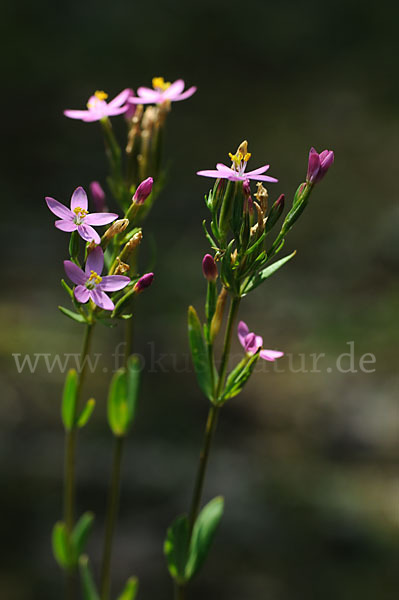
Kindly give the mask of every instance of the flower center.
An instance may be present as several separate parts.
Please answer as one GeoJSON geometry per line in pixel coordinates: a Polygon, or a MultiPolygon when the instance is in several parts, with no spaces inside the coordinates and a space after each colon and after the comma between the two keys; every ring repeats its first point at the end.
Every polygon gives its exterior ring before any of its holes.
{"type": "Polygon", "coordinates": [[[102,281],[102,277],[95,272],[96,271],[90,270],[90,275],[86,283],[86,287],[89,289],[93,289],[102,281]]]}
{"type": "Polygon", "coordinates": [[[229,153],[229,156],[232,162],[232,168],[236,171],[241,175],[243,175],[245,171],[248,160],[251,158],[251,153],[244,153],[239,150],[235,154],[229,153]]]}
{"type": "Polygon", "coordinates": [[[93,96],[87,103],[87,108],[92,109],[102,104],[105,104],[105,100],[108,98],[108,94],[101,90],[96,90],[93,96]]]}
{"type": "Polygon", "coordinates": [[[171,83],[172,82],[165,82],[163,77],[153,77],[152,82],[153,88],[160,91],[164,91],[170,87],[171,83]]]}
{"type": "Polygon", "coordinates": [[[103,101],[107,99],[108,98],[108,94],[101,90],[97,90],[96,92],[95,90],[94,96],[100,100],[101,101],[103,101]]]}
{"type": "Polygon", "coordinates": [[[80,225],[82,222],[84,218],[88,213],[88,211],[80,207],[76,207],[73,211],[75,214],[76,215],[74,219],[75,224],[80,225]]]}

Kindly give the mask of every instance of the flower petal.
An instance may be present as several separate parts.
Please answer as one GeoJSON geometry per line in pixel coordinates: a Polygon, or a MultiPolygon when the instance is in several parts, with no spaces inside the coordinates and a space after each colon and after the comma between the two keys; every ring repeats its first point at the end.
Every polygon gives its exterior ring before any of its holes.
{"type": "Polygon", "coordinates": [[[99,245],[93,251],[89,253],[86,263],[85,270],[86,275],[89,276],[92,270],[99,275],[101,275],[103,269],[104,263],[104,256],[103,251],[99,245]]]}
{"type": "Polygon", "coordinates": [[[104,291],[110,291],[108,292],[117,291],[123,289],[130,282],[130,278],[126,276],[118,275],[103,276],[101,283],[99,284],[99,288],[104,291]]]}
{"type": "Polygon", "coordinates": [[[85,303],[89,300],[90,294],[90,292],[85,285],[78,285],[74,290],[74,294],[77,301],[81,303],[85,303]]]}
{"type": "Polygon", "coordinates": [[[76,230],[77,229],[77,225],[71,220],[61,219],[63,220],[59,220],[55,221],[55,227],[56,227],[60,230],[67,232],[71,232],[76,230]]]}
{"type": "Polygon", "coordinates": [[[197,91],[197,87],[193,86],[191,87],[181,94],[170,99],[173,101],[181,101],[186,99],[190,97],[197,91]]]}
{"type": "Polygon", "coordinates": [[[260,181],[270,182],[272,183],[276,183],[279,181],[276,178],[264,175],[251,175],[251,173],[247,173],[246,175],[248,179],[252,179],[260,181]]]}
{"type": "Polygon", "coordinates": [[[185,84],[184,80],[180,79],[179,79],[175,81],[163,92],[163,99],[168,99],[173,100],[175,96],[180,95],[182,91],[183,92],[185,85],[185,84]]]}
{"type": "Polygon", "coordinates": [[[80,208],[84,210],[87,210],[88,206],[88,202],[87,195],[83,187],[79,186],[75,190],[72,195],[70,205],[71,211],[74,211],[75,208],[80,208]]]}
{"type": "Polygon", "coordinates": [[[115,98],[111,100],[108,104],[109,107],[121,107],[127,100],[132,94],[132,90],[130,88],[126,88],[118,94],[115,98]]]}
{"type": "Polygon", "coordinates": [[[67,117],[69,118],[81,120],[85,120],[87,118],[89,111],[85,110],[65,110],[63,114],[67,117]]]}
{"type": "Polygon", "coordinates": [[[101,308],[105,310],[114,310],[114,304],[112,301],[101,289],[96,288],[90,291],[90,296],[94,303],[101,308]]]}
{"type": "Polygon", "coordinates": [[[119,115],[125,113],[128,109],[129,108],[128,104],[123,105],[125,106],[119,107],[107,107],[106,112],[105,110],[105,115],[110,116],[114,116],[119,115]]]}
{"type": "Polygon", "coordinates": [[[118,218],[118,215],[114,213],[90,213],[83,219],[83,223],[89,225],[95,225],[99,226],[108,224],[118,218]]]}
{"type": "Polygon", "coordinates": [[[139,87],[137,90],[137,97],[132,98],[131,97],[129,101],[133,103],[145,103],[150,102],[157,103],[162,95],[158,90],[154,90],[150,88],[144,87],[139,87]],[[138,102],[135,101],[138,100],[138,102]]]}
{"type": "Polygon", "coordinates": [[[228,175],[220,171],[216,170],[201,170],[203,171],[199,171],[195,174],[202,176],[216,178],[226,178],[227,176],[228,175]]]}
{"type": "Polygon", "coordinates": [[[101,240],[101,239],[97,232],[89,225],[82,224],[77,227],[77,230],[80,236],[86,241],[94,241],[96,244],[100,244],[101,240]]]}
{"type": "Polygon", "coordinates": [[[69,220],[73,220],[73,215],[70,209],[65,206],[56,200],[50,197],[46,197],[45,200],[50,211],[57,216],[62,219],[69,220]]]}
{"type": "Polygon", "coordinates": [[[83,285],[87,282],[87,277],[83,271],[74,263],[72,261],[66,260],[64,262],[64,266],[65,272],[68,278],[74,283],[79,285],[83,285]]]}
{"type": "Polygon", "coordinates": [[[247,173],[249,175],[259,175],[267,171],[270,167],[270,165],[265,165],[263,166],[247,173]]]}
{"type": "Polygon", "coordinates": [[[284,354],[283,352],[279,351],[269,350],[265,349],[260,351],[260,357],[263,359],[271,362],[283,356],[284,354]]]}
{"type": "Polygon", "coordinates": [[[237,328],[238,337],[241,344],[245,349],[245,339],[249,332],[249,329],[247,325],[244,321],[240,321],[237,328]]]}

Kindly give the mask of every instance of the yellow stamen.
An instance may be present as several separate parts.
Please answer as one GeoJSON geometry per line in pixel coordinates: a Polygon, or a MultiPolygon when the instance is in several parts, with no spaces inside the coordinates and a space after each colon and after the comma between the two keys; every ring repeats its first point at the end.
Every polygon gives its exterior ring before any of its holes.
{"type": "Polygon", "coordinates": [[[101,90],[96,90],[94,94],[95,97],[102,101],[107,99],[108,98],[108,94],[101,90]]]}
{"type": "Polygon", "coordinates": [[[73,211],[77,216],[82,217],[86,216],[88,213],[88,211],[79,207],[75,207],[73,211]]]}
{"type": "Polygon", "coordinates": [[[152,84],[154,89],[160,89],[164,91],[171,86],[171,82],[165,82],[163,77],[154,77],[152,80],[152,84]]]}
{"type": "Polygon", "coordinates": [[[249,153],[247,152],[244,156],[244,161],[247,162],[251,157],[251,153],[249,153]]]}
{"type": "Polygon", "coordinates": [[[96,271],[91,270],[90,272],[90,276],[88,281],[90,282],[94,281],[95,284],[99,284],[102,280],[102,277],[95,272],[96,271]]]}

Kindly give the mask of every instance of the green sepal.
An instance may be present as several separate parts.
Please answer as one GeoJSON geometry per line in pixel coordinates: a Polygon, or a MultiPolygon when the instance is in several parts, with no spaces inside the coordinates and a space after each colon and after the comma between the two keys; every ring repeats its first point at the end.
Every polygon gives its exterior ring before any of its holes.
{"type": "Polygon", "coordinates": [[[69,254],[72,261],[79,265],[78,257],[79,253],[79,235],[77,231],[76,230],[71,233],[71,235],[69,243],[69,254]]]}
{"type": "Polygon", "coordinates": [[[112,318],[120,316],[126,305],[128,304],[135,293],[134,286],[118,300],[113,311],[111,315],[112,318]]]}
{"type": "Polygon", "coordinates": [[[251,375],[259,358],[260,349],[249,358],[245,357],[228,376],[224,389],[217,404],[221,405],[230,398],[234,397],[240,393],[251,375]]]}
{"type": "Polygon", "coordinates": [[[168,529],[164,545],[164,553],[166,557],[169,571],[172,578],[180,584],[185,583],[186,579],[185,571],[189,556],[189,547],[190,543],[189,536],[189,527],[187,515],[181,515],[176,518],[168,529]]]}
{"type": "Polygon", "coordinates": [[[196,311],[193,306],[190,306],[188,310],[188,331],[190,348],[194,367],[196,374],[198,383],[202,391],[209,400],[212,400],[213,395],[212,384],[212,380],[209,362],[207,346],[203,336],[201,324],[196,311]]]}
{"type": "Polygon", "coordinates": [[[65,315],[73,320],[74,320],[80,323],[87,323],[87,319],[82,315],[78,313],[72,311],[62,306],[58,306],[58,309],[65,315]]]}
{"type": "Polygon", "coordinates": [[[266,234],[265,230],[256,241],[245,251],[245,255],[247,256],[253,253],[262,243],[265,238],[266,234]]]}
{"type": "Polygon", "coordinates": [[[86,403],[77,419],[76,424],[78,428],[83,428],[88,422],[94,410],[95,406],[96,403],[94,398],[90,398],[86,403]]]}
{"type": "Polygon", "coordinates": [[[66,525],[64,522],[59,521],[54,525],[52,533],[52,545],[54,557],[61,568],[68,569],[72,567],[74,563],[74,555],[66,525]]]}
{"type": "Polygon", "coordinates": [[[135,600],[136,597],[138,592],[139,582],[137,577],[130,577],[127,582],[122,592],[118,597],[117,600],[135,600]]]}
{"type": "Polygon", "coordinates": [[[81,579],[84,600],[100,600],[100,599],[89,565],[89,560],[86,555],[82,555],[79,560],[79,567],[81,579]]]}
{"type": "Polygon", "coordinates": [[[218,227],[223,238],[225,238],[230,226],[230,222],[234,203],[236,188],[234,182],[228,181],[225,191],[220,212],[218,227]]]}
{"type": "Polygon", "coordinates": [[[276,200],[273,204],[270,210],[269,214],[267,218],[265,227],[266,231],[267,232],[272,231],[271,230],[277,222],[281,216],[284,209],[284,204],[283,202],[279,202],[276,200]]]}
{"type": "Polygon", "coordinates": [[[61,279],[61,285],[68,294],[69,295],[72,300],[74,297],[73,289],[66,283],[64,279],[61,279]]]}
{"type": "Polygon", "coordinates": [[[127,368],[122,368],[117,371],[112,378],[108,398],[108,422],[113,433],[117,436],[125,436],[134,419],[138,396],[141,369],[138,357],[133,356],[129,358],[127,368]]]}
{"type": "Polygon", "coordinates": [[[210,501],[200,512],[195,522],[192,533],[189,549],[189,557],[185,569],[185,577],[186,581],[192,579],[202,566],[206,559],[213,541],[216,531],[223,514],[224,506],[224,498],[219,496],[210,501]]]}
{"type": "Polygon", "coordinates": [[[243,222],[244,202],[244,198],[242,182],[235,182],[234,187],[235,192],[231,216],[231,225],[234,236],[237,242],[240,242],[240,235],[241,227],[243,222]]]}
{"type": "Polygon", "coordinates": [[[90,512],[85,512],[80,518],[75,525],[70,538],[72,550],[73,550],[75,561],[76,565],[79,559],[79,558],[84,551],[87,543],[88,537],[90,533],[94,520],[94,514],[90,512]]]}
{"type": "Polygon", "coordinates": [[[206,224],[206,220],[204,219],[202,223],[205,235],[212,248],[218,249],[216,243],[208,232],[206,224]]]}
{"type": "Polygon", "coordinates": [[[61,412],[63,424],[66,430],[69,431],[74,428],[75,422],[76,407],[77,401],[78,379],[78,374],[76,369],[70,369],[67,374],[64,385],[63,392],[61,412]]]}
{"type": "Polygon", "coordinates": [[[306,207],[312,190],[312,185],[306,185],[301,194],[298,194],[300,188],[298,188],[295,196],[293,205],[291,209],[288,213],[284,221],[282,226],[281,233],[284,235],[290,230],[296,221],[300,216],[306,207]]]}
{"type": "Polygon", "coordinates": [[[241,293],[246,294],[252,291],[278,270],[286,263],[294,257],[297,251],[294,252],[270,265],[251,278],[246,284],[241,293]]]}

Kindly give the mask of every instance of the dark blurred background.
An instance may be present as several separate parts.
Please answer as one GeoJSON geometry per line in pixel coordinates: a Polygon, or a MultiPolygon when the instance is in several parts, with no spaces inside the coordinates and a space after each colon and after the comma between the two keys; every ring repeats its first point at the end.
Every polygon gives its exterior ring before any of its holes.
{"type": "MultiPolygon", "coordinates": [[[[216,600],[391,600],[399,586],[397,366],[399,267],[397,182],[398,138],[397,3],[261,1],[139,2],[93,0],[65,2],[3,2],[0,27],[2,48],[2,243],[0,457],[1,497],[0,597],[9,600],[50,600],[63,596],[63,578],[51,554],[50,531],[61,514],[63,435],[58,412],[63,375],[56,370],[49,374],[42,362],[35,373],[18,373],[12,353],[74,353],[80,349],[81,328],[58,313],[56,305],[67,302],[59,283],[68,237],[56,230],[43,199],[48,194],[67,204],[73,188],[97,179],[104,183],[107,170],[99,125],[67,120],[61,113],[64,108],[83,108],[94,89],[105,89],[112,97],[126,86],[150,85],[152,76],[181,77],[199,90],[189,101],[174,104],[168,123],[166,155],[170,165],[170,179],[145,228],[146,241],[153,235],[158,247],[155,284],[139,301],[136,347],[151,367],[151,357],[166,353],[168,357],[144,376],[140,410],[125,455],[120,519],[115,546],[113,598],[131,573],[140,576],[140,600],[168,600],[172,593],[162,553],[163,536],[173,517],[187,508],[207,409],[191,369],[187,369],[186,308],[191,302],[201,310],[205,291],[200,265],[207,247],[200,221],[207,216],[203,198],[211,183],[194,173],[224,161],[244,138],[249,140],[253,168],[268,162],[280,182],[269,189],[272,200],[284,191],[289,199],[305,175],[309,147],[334,149],[337,162],[312,196],[309,208],[287,242],[287,250],[298,249],[297,258],[244,301],[240,316],[264,338],[266,347],[279,348],[291,355],[278,362],[282,372],[257,372],[244,392],[223,409],[209,470],[204,500],[222,493],[226,498],[225,514],[208,562],[192,587],[190,598],[216,600]],[[353,340],[356,372],[341,373],[334,365],[353,340]],[[311,353],[325,353],[319,373],[303,372],[300,354],[308,361],[311,353]],[[364,353],[375,354],[374,373],[363,373],[358,365],[364,353]]],[[[112,443],[104,412],[109,375],[100,370],[85,389],[97,397],[98,409],[79,443],[79,511],[94,509],[97,521],[88,548],[97,577],[112,443]]],[[[102,353],[112,370],[112,354],[123,332],[97,328],[94,351],[102,353]]],[[[123,119],[114,120],[118,133],[123,134],[123,119]]]]}

